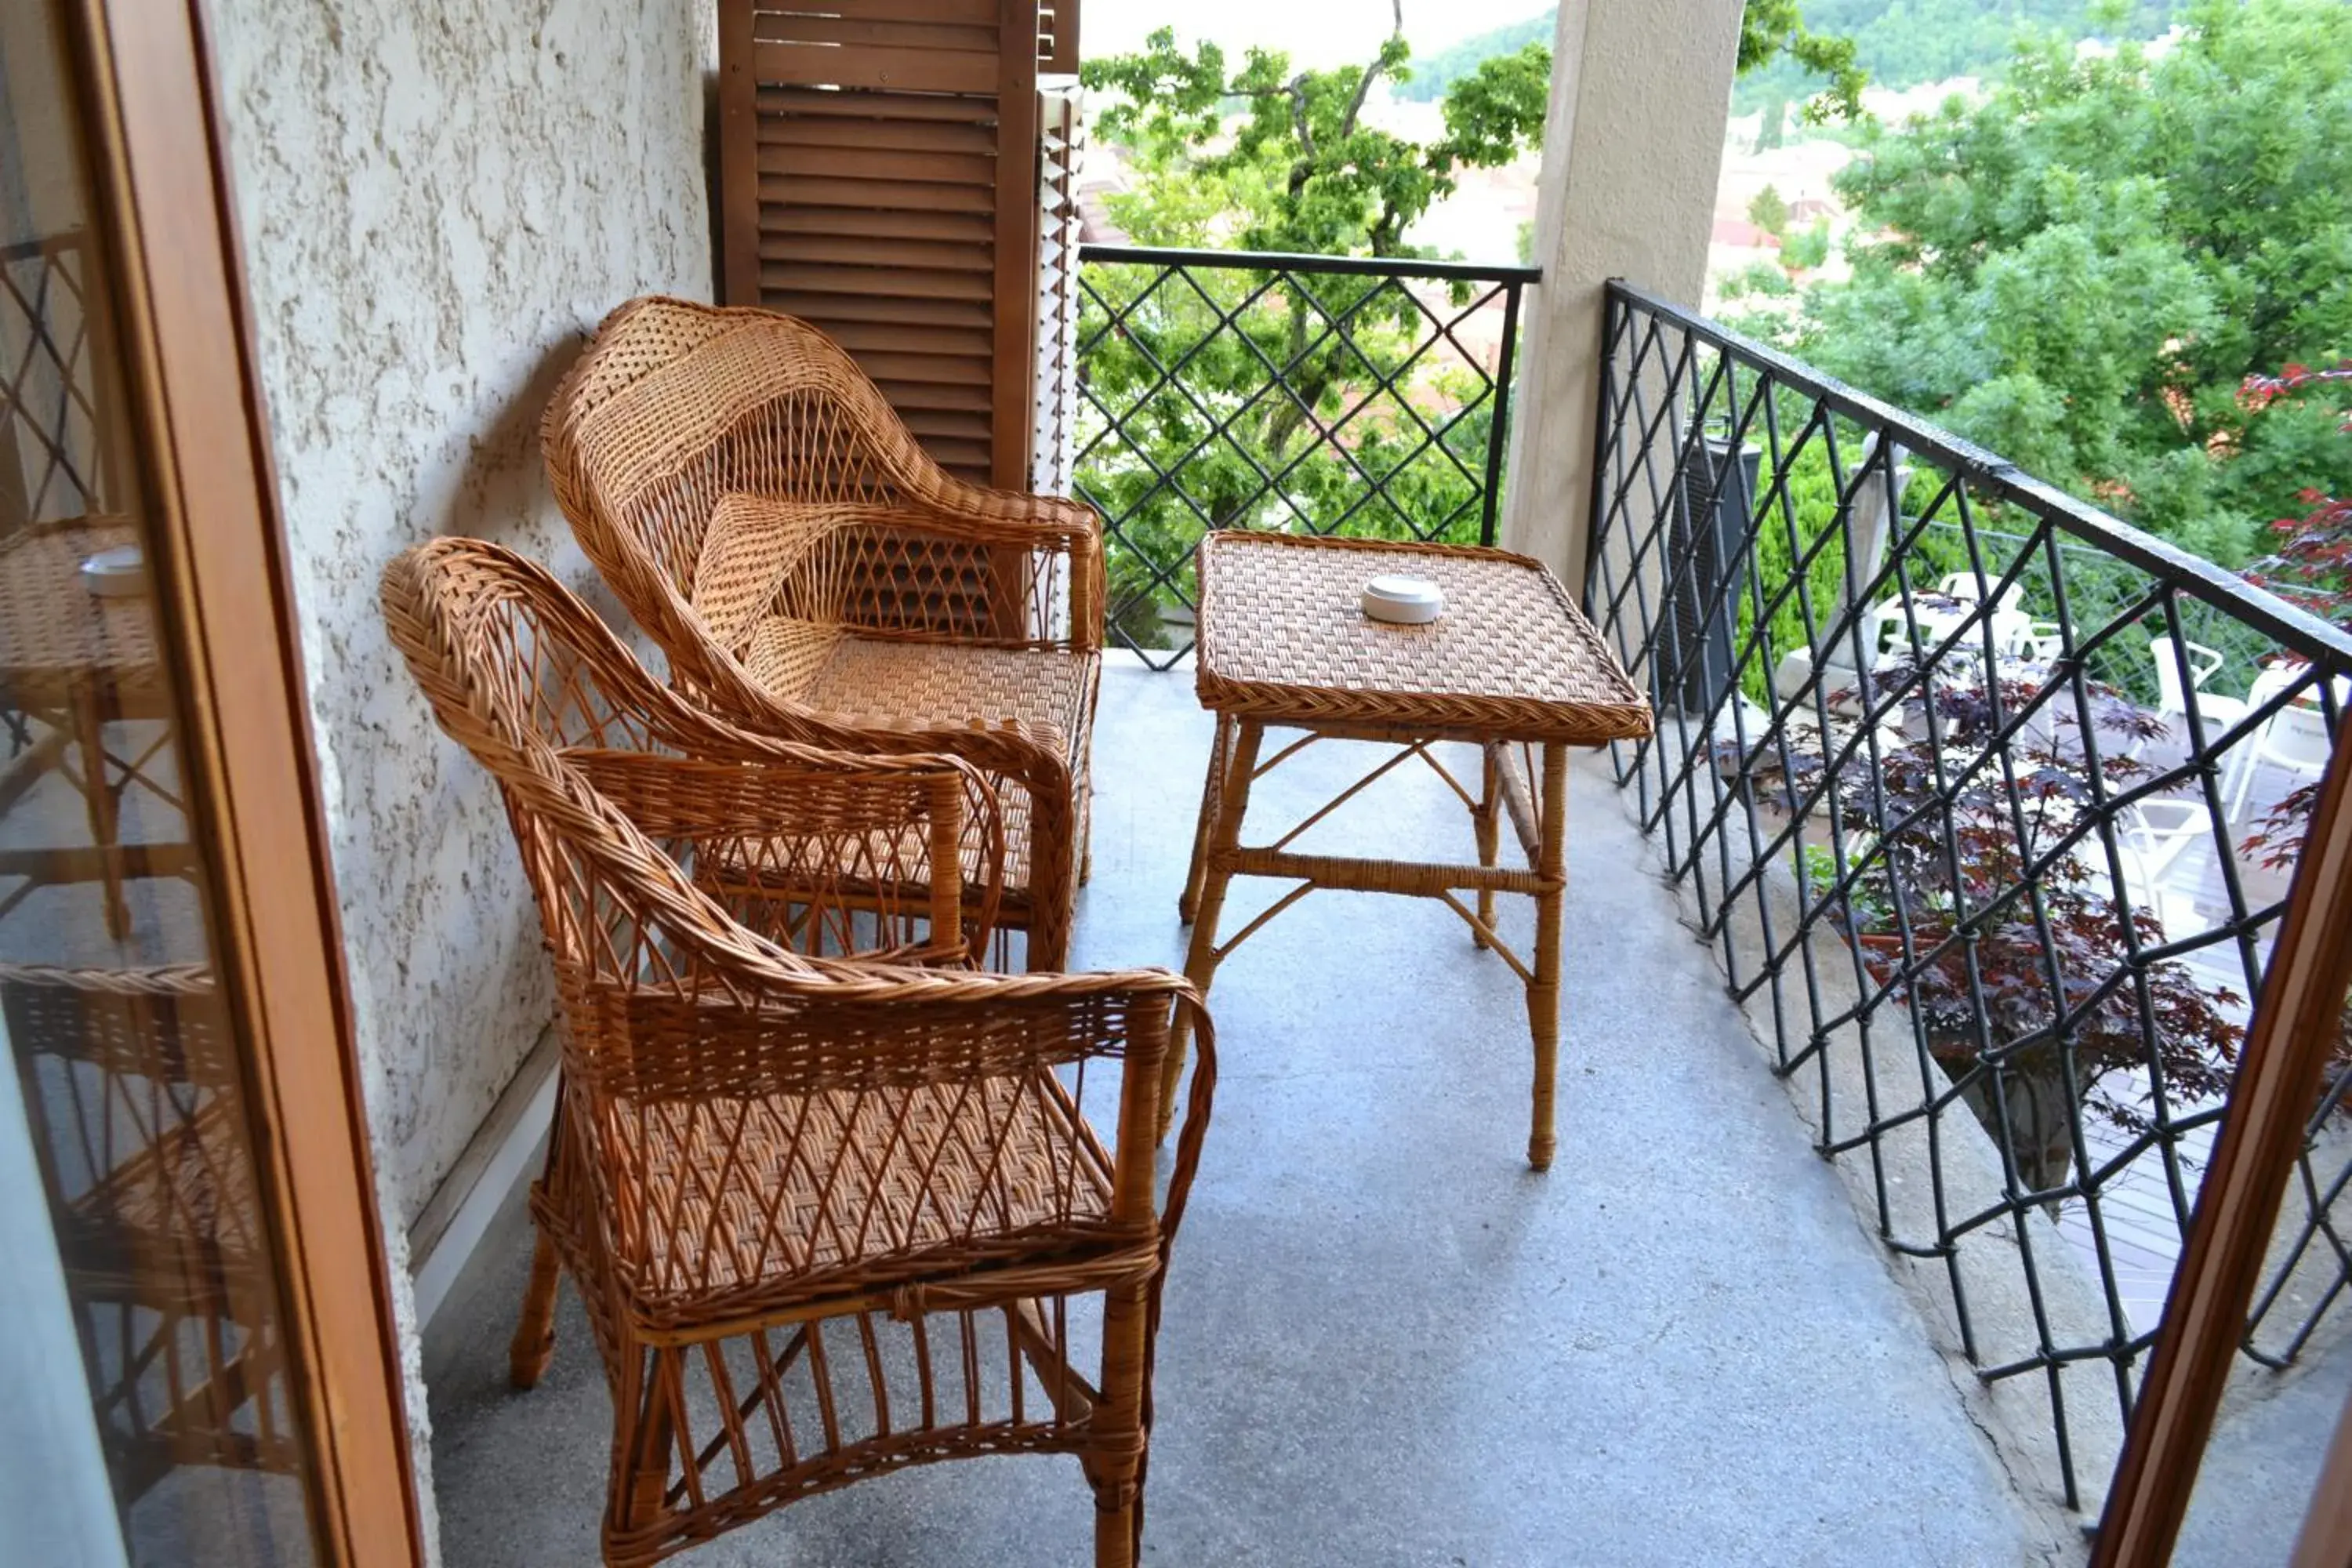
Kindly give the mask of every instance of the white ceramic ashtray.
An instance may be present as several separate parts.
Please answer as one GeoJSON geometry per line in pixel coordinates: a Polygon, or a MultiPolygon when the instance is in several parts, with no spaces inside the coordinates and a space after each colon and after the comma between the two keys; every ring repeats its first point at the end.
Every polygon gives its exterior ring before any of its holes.
{"type": "Polygon", "coordinates": [[[104,596],[130,596],[145,593],[146,571],[142,550],[134,544],[100,551],[83,560],[79,568],[84,584],[92,593],[104,596]]]}
{"type": "Polygon", "coordinates": [[[1398,624],[1424,624],[1435,620],[1444,612],[1444,601],[1443,591],[1435,582],[1408,575],[1390,574],[1372,577],[1362,589],[1360,604],[1363,614],[1371,619],[1398,624]]]}

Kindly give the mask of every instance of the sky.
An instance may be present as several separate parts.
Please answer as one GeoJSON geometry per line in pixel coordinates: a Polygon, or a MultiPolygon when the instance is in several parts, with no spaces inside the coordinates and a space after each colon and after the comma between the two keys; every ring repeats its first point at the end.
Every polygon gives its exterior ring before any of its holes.
{"type": "MultiPolygon", "coordinates": [[[[1084,0],[1081,11],[1081,49],[1089,58],[1140,48],[1145,37],[1161,26],[1173,26],[1184,44],[1204,37],[1214,39],[1234,58],[1249,45],[1286,50],[1296,67],[1321,68],[1368,59],[1391,29],[1391,0],[1084,0]]],[[[1416,56],[1423,58],[1465,37],[1542,13],[1547,0],[1402,0],[1405,35],[1416,56]]]]}

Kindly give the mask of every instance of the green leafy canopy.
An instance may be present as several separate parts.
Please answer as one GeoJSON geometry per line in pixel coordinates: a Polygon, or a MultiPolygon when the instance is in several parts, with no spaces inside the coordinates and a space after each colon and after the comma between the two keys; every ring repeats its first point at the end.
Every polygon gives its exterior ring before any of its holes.
{"type": "Polygon", "coordinates": [[[2160,57],[2128,43],[2104,56],[2053,41],[2025,47],[2001,85],[1977,105],[1956,100],[1896,129],[1866,128],[1861,153],[1834,183],[1859,219],[1852,279],[1812,287],[1793,326],[1755,322],[1827,370],[1900,405],[1918,410],[2018,463],[2228,565],[2242,564],[2301,489],[2352,485],[2352,464],[2324,405],[2251,420],[2238,393],[2247,375],[2293,363],[2333,363],[2352,349],[2352,9],[2335,0],[2247,0],[2191,8],[2191,31],[2160,57]]]}
{"type": "Polygon", "coordinates": [[[1111,93],[1097,110],[1097,132],[1126,146],[1144,188],[1113,207],[1123,228],[1154,243],[1218,243],[1246,249],[1328,254],[1411,255],[1402,236],[1433,204],[1454,191],[1458,170],[1505,164],[1539,136],[1549,85],[1549,52],[1538,45],[1487,60],[1456,82],[1443,104],[1446,134],[1423,145],[1363,122],[1364,104],[1377,80],[1404,77],[1410,50],[1399,27],[1367,64],[1292,73],[1286,54],[1252,47],[1234,68],[1220,45],[1203,40],[1186,51],[1170,28],[1153,33],[1142,52],[1085,62],[1081,79],[1094,91],[1111,93]]]}

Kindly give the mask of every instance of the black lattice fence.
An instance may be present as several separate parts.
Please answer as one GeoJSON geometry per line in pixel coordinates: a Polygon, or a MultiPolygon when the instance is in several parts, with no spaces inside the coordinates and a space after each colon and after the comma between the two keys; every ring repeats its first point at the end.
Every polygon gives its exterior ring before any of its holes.
{"type": "MultiPolygon", "coordinates": [[[[2256,998],[2309,799],[2352,693],[2352,637],[1935,429],[1662,301],[1612,285],[1601,374],[1601,453],[1585,595],[1593,616],[1661,714],[1655,740],[1619,750],[1616,767],[1784,1075],[1796,1079],[1823,1155],[1856,1164],[1887,1246],[1930,1263],[1948,1289],[1961,1349],[1990,1384],[2040,1389],[2069,1503],[2111,1463],[2256,998]]],[[[2249,1352],[2274,1363],[2305,1351],[2352,1269],[2336,1202],[2348,1183],[2343,1077],[2315,1109],[2302,1177],[2273,1250],[2271,1285],[2248,1328],[2249,1352]]]]}
{"type": "Polygon", "coordinates": [[[1493,542],[1522,289],[1538,278],[1536,269],[1425,261],[1087,246],[1082,252],[1076,491],[1106,518],[1112,635],[1163,668],[1190,648],[1193,548],[1210,529],[1240,528],[1463,542],[1493,542]]]}

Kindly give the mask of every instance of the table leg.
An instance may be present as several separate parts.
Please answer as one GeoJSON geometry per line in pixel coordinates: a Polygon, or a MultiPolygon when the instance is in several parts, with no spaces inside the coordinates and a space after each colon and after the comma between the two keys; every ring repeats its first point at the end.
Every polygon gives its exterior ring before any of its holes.
{"type": "Polygon", "coordinates": [[[1532,980],[1528,994],[1534,1058],[1531,1130],[1528,1157],[1534,1169],[1548,1170],[1555,1152],[1554,1118],[1559,1019],[1559,973],[1565,889],[1564,850],[1566,777],[1566,748],[1557,742],[1544,745],[1540,817],[1540,846],[1537,868],[1545,887],[1537,896],[1537,933],[1532,980]]]}
{"type": "Polygon", "coordinates": [[[100,852],[106,928],[117,942],[129,935],[131,922],[124,894],[124,873],[119,839],[119,802],[106,777],[107,763],[103,739],[103,713],[96,693],[77,691],[72,701],[77,745],[81,753],[86,811],[95,847],[100,852]]]}
{"type": "Polygon", "coordinates": [[[1234,720],[1219,713],[1203,787],[1186,885],[1179,902],[1180,921],[1192,925],[1198,910],[1203,884],[1208,843],[1214,826],[1223,783],[1223,770],[1231,747],[1234,720]]]}
{"type": "MultiPolygon", "coordinates": [[[[1473,815],[1480,867],[1490,869],[1498,864],[1501,792],[1498,751],[1493,744],[1481,746],[1482,775],[1480,801],[1473,815]]],[[[1489,930],[1494,929],[1496,915],[1495,891],[1484,887],[1477,891],[1478,920],[1489,930]]],[[[1486,936],[1474,930],[1474,946],[1483,951],[1490,945],[1486,936]]]]}
{"type": "MultiPolygon", "coordinates": [[[[1202,892],[1192,932],[1185,973],[1205,998],[1217,966],[1216,931],[1230,881],[1252,778],[1255,770],[1263,735],[1263,725],[1255,720],[1242,720],[1223,772],[1215,820],[1212,823],[1202,892]]],[[[1189,1019],[1180,1009],[1172,1026],[1162,1073],[1160,1136],[1164,1139],[1173,1117],[1177,1090],[1189,1041],[1189,1019]]]]}

